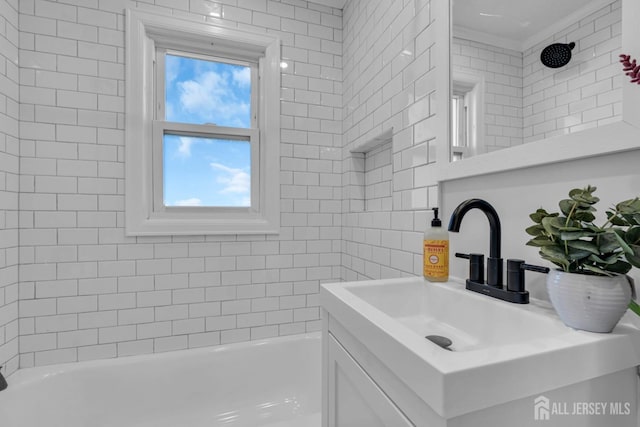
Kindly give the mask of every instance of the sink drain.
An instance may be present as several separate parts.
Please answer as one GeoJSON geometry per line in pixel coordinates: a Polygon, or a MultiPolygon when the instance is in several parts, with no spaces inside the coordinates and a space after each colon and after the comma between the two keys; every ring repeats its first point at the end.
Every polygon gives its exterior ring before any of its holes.
{"type": "Polygon", "coordinates": [[[453,351],[449,347],[454,343],[448,338],[443,336],[437,335],[427,335],[425,338],[444,349],[449,351],[453,351]]]}

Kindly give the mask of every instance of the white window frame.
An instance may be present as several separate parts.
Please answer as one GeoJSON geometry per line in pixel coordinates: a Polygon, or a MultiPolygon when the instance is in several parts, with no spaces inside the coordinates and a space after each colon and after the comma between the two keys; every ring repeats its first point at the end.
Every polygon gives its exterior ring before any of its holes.
{"type": "Polygon", "coordinates": [[[218,26],[206,23],[183,20],[168,16],[128,9],[126,13],[126,116],[125,139],[125,230],[127,235],[197,235],[220,234],[274,234],[279,232],[280,220],[279,152],[280,138],[280,40],[277,36],[218,26]],[[194,125],[164,121],[164,114],[156,116],[158,112],[156,78],[156,48],[160,46],[171,50],[221,57],[227,52],[231,58],[258,62],[259,86],[257,97],[258,114],[251,119],[259,125],[248,130],[211,125],[194,125]],[[162,201],[162,137],[166,131],[197,136],[227,138],[231,135],[250,141],[252,161],[251,180],[251,208],[219,207],[165,207],[162,201]]]}
{"type": "MultiPolygon", "coordinates": [[[[463,138],[465,145],[453,146],[453,134],[451,140],[451,161],[465,159],[486,152],[485,144],[484,111],[484,102],[485,84],[483,75],[456,71],[452,77],[452,96],[462,97],[464,101],[458,113],[460,119],[459,124],[465,128],[451,129],[451,132],[458,132],[458,138],[463,138]]],[[[452,116],[451,120],[452,126],[454,121],[452,116]]]]}

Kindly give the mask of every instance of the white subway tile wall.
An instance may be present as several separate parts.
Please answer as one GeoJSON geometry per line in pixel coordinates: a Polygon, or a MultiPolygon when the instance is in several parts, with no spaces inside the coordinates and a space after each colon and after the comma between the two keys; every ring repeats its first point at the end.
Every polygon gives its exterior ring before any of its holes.
{"type": "Polygon", "coordinates": [[[523,114],[524,120],[523,137],[525,142],[578,131],[621,120],[622,88],[623,75],[618,61],[621,47],[621,0],[616,1],[525,51],[523,57],[523,114]],[[545,46],[556,42],[566,43],[575,42],[575,47],[572,51],[572,60],[567,66],[557,69],[546,68],[540,61],[540,53],[545,46]]]}
{"type": "Polygon", "coordinates": [[[344,147],[342,151],[344,195],[343,205],[342,278],[346,280],[372,279],[422,274],[422,236],[427,223],[427,208],[437,205],[436,183],[429,176],[435,162],[435,121],[434,98],[436,86],[433,59],[435,42],[434,28],[430,0],[404,2],[388,0],[350,0],[344,10],[343,72],[344,76],[344,147]],[[391,141],[365,154],[356,150],[389,130],[393,128],[391,141]]]}
{"type": "Polygon", "coordinates": [[[11,370],[21,367],[167,351],[312,331],[320,328],[319,283],[340,280],[342,205],[342,11],[301,0],[90,1],[2,0],[1,87],[0,189],[2,196],[0,256],[0,363],[8,362],[11,370]],[[124,9],[134,7],[187,19],[277,34],[282,38],[282,113],[281,138],[282,227],[279,235],[231,236],[130,237],[124,236],[124,9]],[[18,128],[20,132],[20,180],[18,176],[18,128]],[[18,207],[20,248],[18,261],[18,207]]]}
{"type": "Polygon", "coordinates": [[[18,65],[18,48],[20,40],[18,28],[19,18],[17,1],[0,0],[0,210],[0,366],[4,366],[3,374],[10,374],[19,368],[18,352],[19,334],[18,303],[19,295],[18,279],[19,249],[19,216],[18,212],[19,202],[19,189],[22,184],[19,173],[20,165],[19,117],[20,113],[19,85],[20,73],[18,65]]]}

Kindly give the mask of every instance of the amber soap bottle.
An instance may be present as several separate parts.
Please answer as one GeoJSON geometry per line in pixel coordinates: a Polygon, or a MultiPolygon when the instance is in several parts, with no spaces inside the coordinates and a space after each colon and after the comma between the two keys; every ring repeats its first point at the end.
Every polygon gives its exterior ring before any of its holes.
{"type": "Polygon", "coordinates": [[[433,208],[434,216],[431,222],[431,226],[427,228],[424,234],[423,259],[423,274],[426,279],[433,282],[444,282],[448,280],[449,274],[449,234],[447,230],[442,228],[441,220],[438,217],[439,208],[433,208]]]}

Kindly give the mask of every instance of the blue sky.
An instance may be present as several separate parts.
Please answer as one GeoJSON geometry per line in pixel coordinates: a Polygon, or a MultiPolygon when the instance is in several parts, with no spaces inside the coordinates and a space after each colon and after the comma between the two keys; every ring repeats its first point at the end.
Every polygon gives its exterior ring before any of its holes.
{"type": "MultiPolygon", "coordinates": [[[[250,144],[246,141],[223,140],[165,134],[163,151],[164,189],[164,205],[169,206],[250,206],[250,144]]],[[[209,123],[224,126],[249,128],[250,124],[250,68],[241,66],[170,55],[166,55],[166,77],[165,120],[170,121],[197,124],[209,123]]]]}

